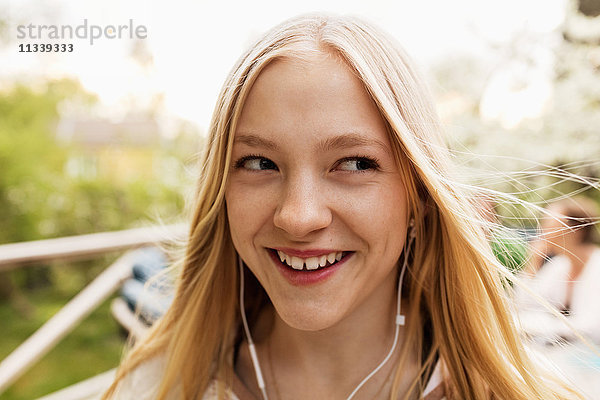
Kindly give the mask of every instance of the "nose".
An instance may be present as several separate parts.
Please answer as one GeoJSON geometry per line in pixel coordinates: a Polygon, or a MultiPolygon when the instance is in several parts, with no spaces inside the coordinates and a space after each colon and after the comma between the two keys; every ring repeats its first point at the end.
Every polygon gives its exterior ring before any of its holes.
{"type": "Polygon", "coordinates": [[[327,192],[318,184],[318,178],[306,177],[299,177],[296,179],[292,179],[284,184],[284,188],[280,194],[280,199],[274,217],[274,225],[288,233],[292,237],[296,239],[300,239],[305,237],[311,233],[318,231],[330,225],[332,221],[332,214],[327,202],[327,192]]]}

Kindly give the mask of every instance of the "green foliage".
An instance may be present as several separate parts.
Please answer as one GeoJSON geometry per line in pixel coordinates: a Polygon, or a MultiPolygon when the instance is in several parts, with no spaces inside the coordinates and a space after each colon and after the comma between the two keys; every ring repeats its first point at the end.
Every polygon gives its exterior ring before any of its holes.
{"type": "Polygon", "coordinates": [[[183,199],[177,189],[157,181],[138,181],[116,182],[100,176],[92,180],[69,176],[65,173],[68,156],[79,154],[82,149],[58,143],[55,138],[54,128],[57,122],[59,105],[65,100],[81,103],[92,102],[93,98],[83,92],[79,85],[71,81],[50,82],[38,90],[19,85],[7,93],[0,93],[0,208],[4,227],[0,232],[0,243],[14,242],[126,228],[139,221],[151,219],[159,215],[167,218],[176,216],[183,208],[183,199]]]}
{"type": "Polygon", "coordinates": [[[525,264],[527,257],[527,244],[524,238],[521,238],[509,230],[502,230],[494,233],[490,242],[493,252],[500,262],[510,270],[517,273],[525,264]]]}
{"type": "MultiPolygon", "coordinates": [[[[86,93],[76,81],[62,80],[48,82],[35,86],[16,85],[8,91],[0,92],[0,218],[2,225],[0,244],[123,229],[165,221],[173,221],[181,214],[184,204],[182,187],[185,180],[181,171],[170,175],[162,174],[165,164],[182,171],[180,159],[190,157],[190,136],[170,143],[158,143],[153,147],[129,148],[112,144],[117,150],[92,148],[58,142],[55,132],[63,104],[68,104],[82,111],[94,103],[94,97],[86,93]],[[119,179],[120,170],[116,168],[111,173],[81,176],[72,173],[68,168],[70,160],[88,157],[93,161],[103,149],[111,156],[108,162],[121,155],[129,169],[128,179],[119,179]],[[142,171],[140,166],[152,166],[142,171]]],[[[28,266],[0,274],[0,359],[5,357],[61,308],[115,259],[116,254],[109,254],[98,258],[74,263],[55,262],[48,265],[28,266]]],[[[124,341],[119,328],[110,314],[109,303],[107,301],[6,392],[1,395],[1,399],[31,399],[59,389],[115,367],[118,363],[124,341]]]]}
{"type": "MultiPolygon", "coordinates": [[[[110,299],[99,307],[37,364],[0,396],[4,400],[23,400],[36,398],[63,388],[115,367],[119,362],[125,341],[120,329],[110,314],[110,299]]],[[[60,293],[50,287],[30,294],[29,298],[34,310],[26,319],[8,303],[0,303],[0,319],[4,322],[0,326],[0,333],[2,337],[0,344],[0,359],[5,357],[24,340],[60,309],[79,289],[75,288],[68,293],[60,293]]]]}
{"type": "Polygon", "coordinates": [[[43,200],[37,193],[48,191],[48,182],[60,168],[65,158],[65,151],[54,144],[50,125],[57,119],[57,105],[60,100],[51,86],[43,95],[23,86],[18,86],[10,92],[0,96],[0,207],[2,214],[3,228],[0,232],[0,242],[21,241],[40,237],[36,228],[37,212],[43,200]]]}

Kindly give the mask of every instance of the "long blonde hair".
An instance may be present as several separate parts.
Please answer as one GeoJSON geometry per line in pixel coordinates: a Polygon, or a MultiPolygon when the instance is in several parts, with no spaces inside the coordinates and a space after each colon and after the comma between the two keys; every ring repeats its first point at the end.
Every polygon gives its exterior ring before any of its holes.
{"type": "MultiPolygon", "coordinates": [[[[174,387],[179,386],[185,399],[201,396],[212,380],[232,382],[234,349],[240,338],[238,294],[237,256],[230,237],[224,195],[231,162],[231,150],[236,124],[246,97],[254,81],[266,65],[278,58],[302,59],[307,52],[328,52],[340,56],[363,83],[387,123],[391,143],[408,192],[410,212],[415,221],[416,233],[410,268],[405,280],[409,307],[406,336],[398,366],[407,360],[408,347],[421,349],[421,371],[405,398],[418,398],[423,389],[424,381],[438,358],[444,362],[449,397],[464,399],[558,399],[577,398],[576,394],[542,373],[526,354],[512,321],[502,280],[510,275],[493,256],[474,207],[451,175],[452,168],[433,104],[409,59],[392,39],[368,24],[354,18],[317,15],[308,15],[289,20],[268,32],[240,58],[224,84],[214,112],[202,165],[191,229],[174,301],[167,313],[153,328],[149,335],[132,350],[119,368],[115,382],[104,398],[109,397],[123,378],[143,362],[157,355],[166,355],[166,366],[157,398],[165,398],[174,387]]],[[[247,308],[257,310],[267,301],[257,281],[251,281],[249,290],[258,294],[247,308]]],[[[390,398],[396,398],[403,368],[397,368],[390,398]]]]}

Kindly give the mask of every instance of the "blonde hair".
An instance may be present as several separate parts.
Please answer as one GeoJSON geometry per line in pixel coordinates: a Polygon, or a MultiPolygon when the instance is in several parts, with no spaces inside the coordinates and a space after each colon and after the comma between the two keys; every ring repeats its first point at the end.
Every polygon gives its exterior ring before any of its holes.
{"type": "MultiPolygon", "coordinates": [[[[172,306],[147,337],[132,350],[119,369],[115,382],[104,398],[109,398],[121,380],[143,362],[159,354],[168,358],[158,397],[163,399],[179,384],[184,398],[200,397],[211,381],[232,382],[234,348],[240,337],[238,294],[237,256],[230,237],[224,197],[228,172],[231,166],[231,150],[236,124],[247,94],[263,68],[273,60],[284,58],[299,60],[314,52],[336,54],[352,69],[376,104],[388,126],[391,143],[408,192],[410,213],[415,220],[416,233],[411,264],[405,282],[410,308],[404,344],[398,366],[407,360],[409,347],[421,349],[421,371],[405,398],[417,398],[422,392],[425,381],[438,356],[445,366],[448,397],[464,399],[557,399],[578,398],[575,393],[541,372],[525,351],[512,321],[502,280],[510,275],[493,256],[473,204],[465,200],[466,195],[450,174],[451,164],[432,101],[408,58],[394,41],[370,25],[354,18],[317,15],[307,15],[290,20],[269,31],[241,57],[225,82],[214,112],[202,166],[195,207],[185,258],[182,263],[177,290],[172,306]]],[[[252,296],[254,303],[248,305],[248,310],[258,310],[267,301],[265,296],[252,296]]],[[[398,367],[390,398],[397,398],[402,370],[398,367]]],[[[252,280],[250,289],[259,294],[263,293],[257,282],[252,280]]]]}
{"type": "Polygon", "coordinates": [[[600,220],[600,212],[595,202],[588,198],[579,196],[562,199],[549,204],[549,208],[559,212],[567,226],[572,227],[568,231],[579,233],[581,243],[598,243],[598,233],[596,225],[595,227],[596,222],[600,220]]]}

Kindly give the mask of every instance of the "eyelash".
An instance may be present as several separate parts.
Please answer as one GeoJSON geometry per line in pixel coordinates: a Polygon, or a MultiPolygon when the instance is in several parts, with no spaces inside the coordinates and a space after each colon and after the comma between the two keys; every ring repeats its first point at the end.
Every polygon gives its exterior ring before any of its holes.
{"type": "Polygon", "coordinates": [[[340,160],[336,164],[336,166],[344,162],[349,161],[362,161],[367,163],[369,168],[364,170],[351,171],[357,173],[364,173],[370,170],[379,170],[380,168],[378,159],[368,156],[364,155],[362,156],[358,156],[346,157],[340,160]]]}
{"type": "Polygon", "coordinates": [[[244,168],[244,164],[248,161],[256,159],[262,159],[272,161],[265,157],[257,154],[252,154],[243,157],[236,161],[234,165],[234,169],[242,169],[244,168]]]}
{"type": "MultiPolygon", "coordinates": [[[[379,161],[375,158],[368,156],[360,156],[356,155],[358,156],[346,157],[341,159],[336,162],[335,166],[337,166],[344,162],[351,161],[362,161],[368,163],[368,168],[363,170],[352,171],[350,172],[357,173],[364,173],[370,170],[379,170],[380,168],[379,161]]],[[[243,157],[236,161],[234,165],[234,169],[243,169],[246,162],[251,160],[258,159],[262,159],[271,161],[276,167],[276,164],[269,159],[263,156],[256,154],[252,154],[243,157]]],[[[278,170],[277,166],[275,170],[278,170]]]]}

